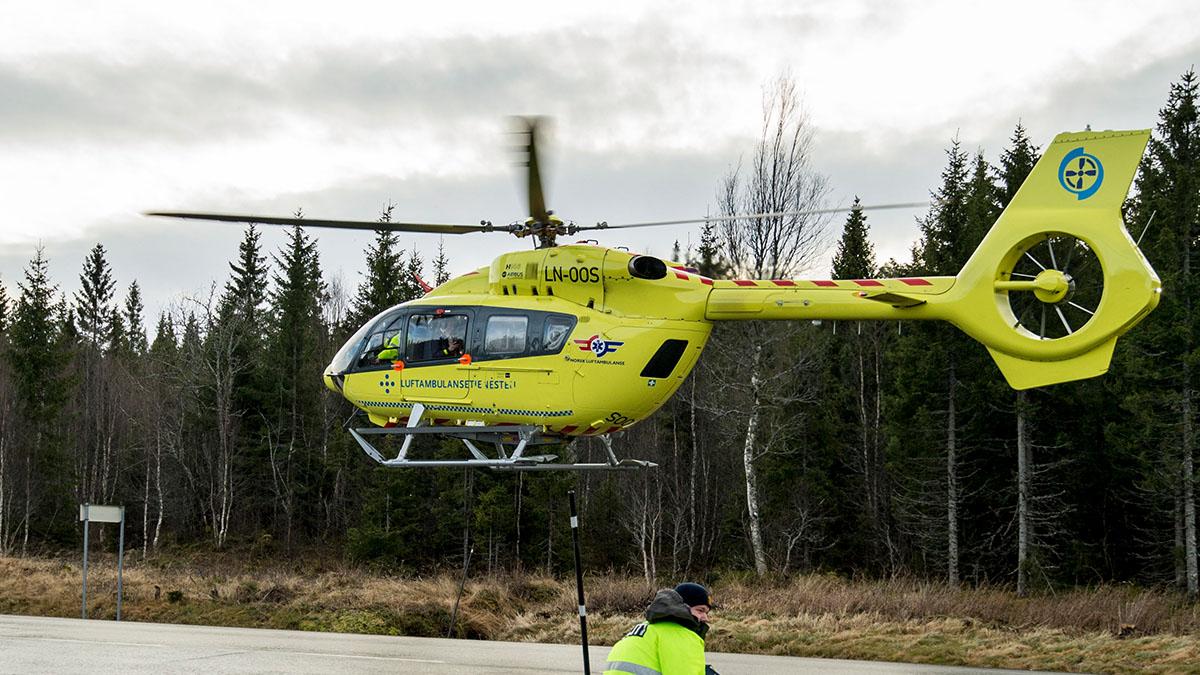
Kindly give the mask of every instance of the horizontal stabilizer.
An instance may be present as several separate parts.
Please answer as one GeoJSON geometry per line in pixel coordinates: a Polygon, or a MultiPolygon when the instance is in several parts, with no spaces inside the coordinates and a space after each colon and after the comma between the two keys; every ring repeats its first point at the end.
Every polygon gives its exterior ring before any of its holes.
{"type": "Polygon", "coordinates": [[[888,291],[880,292],[864,292],[860,293],[860,297],[888,304],[896,308],[903,308],[914,307],[926,303],[925,299],[888,291]]]}

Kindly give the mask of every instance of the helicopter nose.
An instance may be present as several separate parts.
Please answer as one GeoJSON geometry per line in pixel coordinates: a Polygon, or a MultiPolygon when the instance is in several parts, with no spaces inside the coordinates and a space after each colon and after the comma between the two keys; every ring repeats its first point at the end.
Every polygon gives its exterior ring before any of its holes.
{"type": "Polygon", "coordinates": [[[334,374],[330,372],[326,372],[324,375],[324,380],[327,387],[336,393],[342,393],[343,389],[343,376],[334,374]]]}

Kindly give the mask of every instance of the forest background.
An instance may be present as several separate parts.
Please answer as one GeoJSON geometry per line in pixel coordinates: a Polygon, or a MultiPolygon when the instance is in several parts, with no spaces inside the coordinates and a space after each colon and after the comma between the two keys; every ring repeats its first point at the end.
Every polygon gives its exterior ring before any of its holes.
{"type": "MultiPolygon", "coordinates": [[[[131,553],[150,559],[174,548],[255,549],[283,559],[319,546],[348,560],[400,573],[459,568],[473,548],[476,569],[564,574],[572,569],[566,491],[579,493],[585,564],[591,570],[637,573],[651,586],[685,577],[707,581],[732,572],[763,576],[819,571],[870,578],[908,577],[957,585],[1012,585],[1017,593],[1124,581],[1175,588],[1194,600],[1200,588],[1196,539],[1194,381],[1199,318],[1192,312],[1192,259],[1200,243],[1200,132],[1195,71],[1189,69],[1170,89],[1126,208],[1126,225],[1164,282],[1163,303],[1120,343],[1109,375],[1019,394],[1008,388],[985,350],[947,325],[856,322],[718,327],[698,367],[662,411],[614,439],[618,455],[658,462],[659,469],[627,473],[497,474],[467,470],[389,471],[373,466],[343,429],[353,409],[320,382],[322,369],[352,332],[384,308],[423,295],[415,274],[442,284],[452,263],[441,253],[428,264],[391,234],[380,232],[365,253],[362,281],[354,290],[326,282],[312,236],[298,227],[279,251],[263,251],[257,230],[249,227],[224,282],[207,297],[185,299],[156,319],[148,337],[138,283],[117,290],[101,243],[83,260],[80,291],[67,298],[49,276],[40,250],[15,288],[0,293],[0,557],[75,552],[81,539],[77,503],[125,504],[131,553]],[[749,363],[743,350],[748,337],[758,345],[749,363]]],[[[675,255],[708,276],[780,278],[801,272],[824,241],[837,247],[831,277],[954,275],[1036,162],[1039,152],[1019,123],[995,163],[954,141],[909,262],[875,260],[866,213],[851,210],[838,233],[806,230],[793,259],[755,260],[738,241],[745,231],[709,225],[696,248],[675,255]]],[[[764,109],[763,135],[751,161],[718,181],[724,214],[774,210],[753,195],[774,161],[798,169],[784,193],[799,201],[819,199],[823,182],[805,154],[810,135],[789,82],[779,81],[764,109]]],[[[597,442],[585,439],[573,451],[584,458],[603,454],[597,442]]],[[[448,456],[462,451],[451,442],[423,451],[448,456]]],[[[116,537],[106,528],[97,546],[115,549],[116,537]]]]}

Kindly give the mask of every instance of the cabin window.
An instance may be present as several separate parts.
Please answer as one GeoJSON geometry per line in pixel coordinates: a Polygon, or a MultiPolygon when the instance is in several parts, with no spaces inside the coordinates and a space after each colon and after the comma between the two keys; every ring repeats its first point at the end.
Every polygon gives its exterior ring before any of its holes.
{"type": "Polygon", "coordinates": [[[406,357],[409,363],[462,357],[465,352],[468,319],[465,315],[443,314],[414,314],[409,318],[406,357]]]}
{"type": "Polygon", "coordinates": [[[553,352],[561,349],[574,324],[574,320],[568,317],[554,316],[546,318],[543,340],[543,350],[553,352]]]}
{"type": "Polygon", "coordinates": [[[486,352],[491,355],[509,355],[525,352],[528,323],[528,317],[522,316],[492,316],[488,318],[485,334],[484,347],[486,352]]]}

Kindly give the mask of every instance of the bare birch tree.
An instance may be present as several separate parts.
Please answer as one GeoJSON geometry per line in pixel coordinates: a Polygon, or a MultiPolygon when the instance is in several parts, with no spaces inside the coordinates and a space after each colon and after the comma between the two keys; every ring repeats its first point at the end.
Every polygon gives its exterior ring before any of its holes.
{"type": "MultiPolygon", "coordinates": [[[[812,128],[804,112],[795,82],[785,74],[764,90],[760,136],[746,178],[740,164],[724,179],[718,194],[719,214],[727,216],[801,211],[819,208],[828,190],[826,179],[811,168],[812,128]]],[[[760,428],[765,408],[788,387],[771,387],[794,373],[801,359],[789,359],[785,368],[772,356],[795,337],[795,325],[780,324],[769,325],[757,322],[731,327],[732,348],[739,344],[749,347],[749,353],[742,352],[736,372],[745,374],[738,379],[746,396],[741,447],[750,537],[756,572],[761,576],[767,572],[767,555],[764,543],[756,460],[761,452],[760,428]]],[[[813,266],[826,244],[826,217],[795,213],[724,222],[719,234],[733,273],[751,278],[781,279],[791,277],[813,266]]]]}

